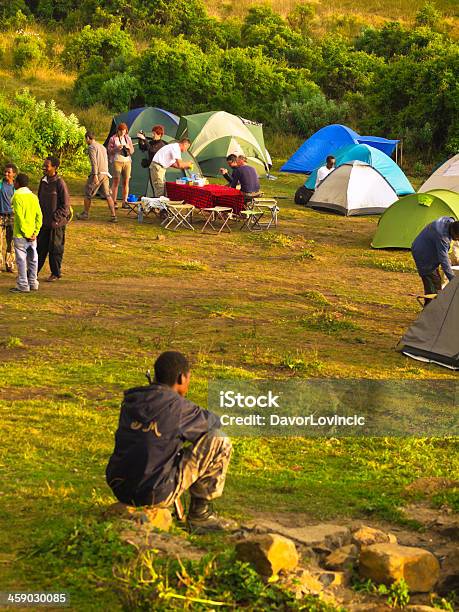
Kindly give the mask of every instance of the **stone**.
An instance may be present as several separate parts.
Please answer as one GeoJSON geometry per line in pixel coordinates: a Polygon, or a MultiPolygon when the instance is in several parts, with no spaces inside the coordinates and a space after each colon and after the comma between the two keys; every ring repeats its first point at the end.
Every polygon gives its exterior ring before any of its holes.
{"type": "Polygon", "coordinates": [[[324,565],[327,569],[335,571],[342,571],[352,569],[356,562],[358,557],[358,547],[352,544],[337,549],[327,556],[324,562],[324,565]]]}
{"type": "Polygon", "coordinates": [[[302,570],[297,576],[301,589],[304,594],[311,594],[318,595],[323,591],[324,587],[323,583],[316,577],[306,570],[302,570]]]}
{"type": "Polygon", "coordinates": [[[172,516],[169,510],[165,508],[143,507],[133,507],[118,502],[113,504],[105,511],[104,515],[107,517],[114,517],[126,520],[132,520],[138,523],[146,525],[149,527],[158,529],[164,531],[169,531],[172,525],[172,516]]]}
{"type": "Polygon", "coordinates": [[[438,585],[437,590],[440,595],[446,595],[452,591],[459,592],[459,549],[455,548],[447,553],[441,564],[441,577],[438,585]]]}
{"type": "Polygon", "coordinates": [[[430,592],[437,582],[440,574],[440,567],[437,558],[430,552],[420,548],[404,546],[386,543],[387,544],[375,544],[362,548],[359,560],[359,573],[364,578],[369,578],[377,583],[389,584],[403,578],[412,592],[430,592]]]}
{"type": "Polygon", "coordinates": [[[299,557],[295,544],[292,540],[278,534],[270,533],[253,536],[236,543],[236,556],[238,560],[250,563],[261,576],[270,577],[277,574],[282,570],[287,571],[295,569],[298,565],[299,557]]]}
{"type": "Polygon", "coordinates": [[[323,586],[327,588],[344,587],[349,585],[351,576],[351,571],[322,571],[315,576],[323,586]]]}
{"type": "Polygon", "coordinates": [[[297,528],[287,527],[273,521],[265,520],[260,520],[252,527],[255,531],[266,530],[274,533],[278,533],[293,540],[302,545],[312,548],[326,549],[331,549],[342,546],[350,542],[350,530],[343,526],[325,523],[297,528]]]}
{"type": "Polygon", "coordinates": [[[438,608],[434,608],[430,606],[426,605],[420,605],[416,604],[414,605],[408,605],[405,609],[406,611],[415,612],[438,612],[438,608]]]}
{"type": "Polygon", "coordinates": [[[355,531],[352,535],[352,542],[358,546],[366,546],[379,543],[390,543],[397,544],[397,539],[395,535],[385,532],[381,530],[369,527],[364,525],[355,531]]]}

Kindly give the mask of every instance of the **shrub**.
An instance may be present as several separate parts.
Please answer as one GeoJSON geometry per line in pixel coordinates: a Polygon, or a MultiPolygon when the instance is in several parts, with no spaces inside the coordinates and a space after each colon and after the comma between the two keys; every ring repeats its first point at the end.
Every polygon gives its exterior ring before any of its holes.
{"type": "Polygon", "coordinates": [[[318,64],[317,75],[317,81],[327,96],[342,99],[346,93],[366,90],[371,88],[375,73],[383,66],[384,62],[379,58],[362,51],[354,51],[340,35],[327,35],[322,42],[322,61],[318,64]]]}
{"type": "Polygon", "coordinates": [[[106,67],[113,59],[121,57],[130,58],[134,53],[134,46],[130,35],[115,25],[108,28],[100,28],[92,29],[91,26],[87,26],[80,32],[68,38],[61,56],[62,64],[67,68],[73,68],[79,70],[87,70],[91,64],[93,68],[98,64],[102,67],[106,67]]]}
{"type": "Polygon", "coordinates": [[[336,123],[346,123],[350,110],[348,102],[338,102],[327,99],[317,86],[315,86],[315,91],[302,102],[295,102],[283,105],[281,112],[281,120],[282,124],[287,125],[290,130],[303,136],[309,136],[316,131],[325,125],[336,123]]]}
{"type": "Polygon", "coordinates": [[[141,89],[140,84],[136,78],[126,73],[122,74],[118,74],[104,83],[101,89],[101,95],[102,99],[106,104],[109,109],[115,112],[122,112],[130,108],[131,100],[135,99],[141,89]]]}
{"type": "Polygon", "coordinates": [[[174,111],[180,114],[186,114],[192,107],[195,112],[207,110],[221,89],[223,76],[218,65],[218,55],[210,53],[206,54],[196,45],[180,37],[169,44],[159,39],[155,40],[147,51],[141,56],[135,75],[141,84],[146,101],[170,109],[172,101],[174,111]]]}
{"type": "Polygon", "coordinates": [[[46,45],[42,38],[38,34],[32,33],[26,33],[16,36],[13,42],[13,48],[12,59],[14,68],[20,71],[36,66],[43,59],[46,45]]]}
{"type": "Polygon", "coordinates": [[[25,0],[0,0],[0,15],[3,20],[12,18],[14,19],[19,11],[25,14],[29,11],[28,10],[25,0]]]}
{"type": "Polygon", "coordinates": [[[12,100],[0,95],[0,156],[3,161],[13,161],[24,170],[34,170],[41,165],[43,157],[50,154],[57,155],[66,166],[77,170],[86,169],[86,148],[84,140],[85,129],[79,125],[77,118],[73,115],[66,116],[62,111],[57,108],[55,102],[39,102],[26,90],[19,92],[12,100]]]}

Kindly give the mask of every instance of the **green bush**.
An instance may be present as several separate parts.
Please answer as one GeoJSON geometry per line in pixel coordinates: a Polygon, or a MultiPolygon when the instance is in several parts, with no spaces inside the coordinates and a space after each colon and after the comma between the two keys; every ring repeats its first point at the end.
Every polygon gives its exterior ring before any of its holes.
{"type": "Polygon", "coordinates": [[[67,68],[72,68],[78,70],[87,70],[91,64],[93,68],[98,64],[102,68],[106,68],[109,63],[113,60],[120,57],[129,58],[134,55],[134,46],[130,35],[126,32],[121,30],[115,25],[108,28],[99,28],[93,29],[89,26],[84,27],[82,31],[69,37],[61,55],[61,63],[67,68]]]}
{"type": "Polygon", "coordinates": [[[0,95],[0,155],[1,161],[13,161],[24,170],[35,170],[41,166],[43,157],[52,154],[60,158],[65,167],[77,170],[86,169],[86,147],[84,139],[85,129],[79,125],[77,118],[73,115],[68,116],[58,109],[54,101],[48,102],[38,101],[25,90],[16,94],[13,99],[9,99],[0,95]]]}
{"type": "Polygon", "coordinates": [[[169,44],[160,39],[154,40],[151,46],[141,57],[136,72],[137,79],[142,85],[143,94],[147,103],[167,108],[171,108],[179,114],[188,114],[192,108],[194,112],[207,110],[214,97],[218,95],[222,88],[223,75],[218,64],[218,54],[205,53],[196,45],[180,37],[169,44]]]}
{"type": "Polygon", "coordinates": [[[32,33],[24,33],[15,37],[13,44],[12,60],[14,68],[20,71],[29,68],[37,66],[44,57],[46,45],[42,38],[38,34],[32,33]]]}
{"type": "Polygon", "coordinates": [[[281,123],[287,126],[291,131],[303,136],[307,137],[325,125],[336,123],[344,124],[347,123],[350,111],[349,104],[345,102],[337,102],[333,100],[327,99],[316,85],[316,89],[302,102],[295,102],[283,105],[281,113],[281,123]]]}
{"type": "Polygon", "coordinates": [[[106,104],[109,109],[115,112],[120,112],[124,111],[130,107],[131,100],[136,98],[141,89],[140,84],[136,78],[125,73],[126,74],[118,74],[104,83],[101,89],[101,94],[102,100],[106,101],[106,104]]]}

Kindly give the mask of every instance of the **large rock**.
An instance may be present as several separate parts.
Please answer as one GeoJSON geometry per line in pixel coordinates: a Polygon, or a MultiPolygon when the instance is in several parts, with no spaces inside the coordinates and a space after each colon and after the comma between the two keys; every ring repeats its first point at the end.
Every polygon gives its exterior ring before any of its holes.
{"type": "Polygon", "coordinates": [[[349,543],[350,539],[350,531],[347,527],[326,523],[322,523],[310,526],[300,527],[286,527],[274,521],[266,520],[258,520],[255,525],[248,525],[247,527],[256,531],[267,531],[280,534],[296,541],[297,543],[310,548],[331,549],[342,546],[349,543]]]}
{"type": "Polygon", "coordinates": [[[372,528],[368,526],[362,526],[354,532],[352,536],[352,542],[358,546],[367,546],[379,543],[391,543],[396,544],[397,542],[396,536],[378,529],[372,528]]]}
{"type": "Polygon", "coordinates": [[[131,520],[144,525],[164,531],[169,531],[172,525],[172,516],[169,510],[165,508],[146,507],[132,507],[118,502],[111,505],[104,513],[106,517],[114,517],[126,520],[131,520]]]}
{"type": "Polygon", "coordinates": [[[430,592],[438,581],[440,570],[439,562],[432,553],[420,548],[402,546],[395,544],[376,544],[362,548],[359,561],[359,572],[363,578],[369,578],[377,583],[389,584],[403,578],[412,592],[430,592]]]}
{"type": "Polygon", "coordinates": [[[240,561],[247,562],[254,566],[257,572],[265,577],[270,577],[277,574],[282,570],[287,571],[295,569],[299,561],[299,556],[294,542],[287,538],[278,534],[269,533],[253,536],[236,544],[236,556],[240,561]]]}
{"type": "Polygon", "coordinates": [[[441,564],[441,577],[438,585],[437,590],[440,595],[446,595],[452,591],[455,591],[459,593],[459,548],[455,548],[457,549],[451,550],[447,553],[441,564]]]}
{"type": "Polygon", "coordinates": [[[344,571],[352,569],[356,562],[358,557],[358,550],[357,546],[351,544],[337,549],[327,556],[324,562],[325,567],[330,570],[337,571],[344,571]]]}

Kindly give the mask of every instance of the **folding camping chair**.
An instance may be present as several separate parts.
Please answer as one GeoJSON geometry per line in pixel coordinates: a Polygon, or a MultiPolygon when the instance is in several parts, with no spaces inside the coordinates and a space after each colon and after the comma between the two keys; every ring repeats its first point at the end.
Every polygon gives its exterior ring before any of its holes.
{"type": "Polygon", "coordinates": [[[277,227],[278,222],[278,218],[279,208],[277,205],[277,200],[270,198],[253,198],[253,210],[259,210],[270,214],[269,220],[263,223],[259,223],[260,227],[264,229],[270,229],[272,226],[277,227]]]}
{"type": "Polygon", "coordinates": [[[262,210],[250,210],[243,210],[240,214],[243,220],[243,222],[240,228],[241,232],[245,227],[250,231],[262,231],[264,228],[260,223],[261,218],[264,216],[265,212],[262,210]]]}
{"type": "Polygon", "coordinates": [[[138,213],[138,207],[142,205],[140,200],[133,201],[129,201],[128,199],[124,202],[127,206],[128,210],[127,215],[128,217],[132,215],[137,217],[138,213]]]}
{"type": "Polygon", "coordinates": [[[187,204],[182,201],[180,202],[176,201],[166,203],[166,209],[167,215],[161,224],[166,229],[176,230],[182,226],[187,229],[195,230],[192,224],[192,217],[195,207],[191,204],[187,204]]]}
{"type": "Polygon", "coordinates": [[[215,233],[220,234],[225,230],[229,233],[231,233],[231,229],[228,224],[233,217],[233,209],[230,207],[215,206],[210,208],[203,208],[200,212],[206,220],[201,232],[203,234],[208,225],[215,233]],[[219,228],[214,226],[219,222],[222,222],[219,228]]]}

